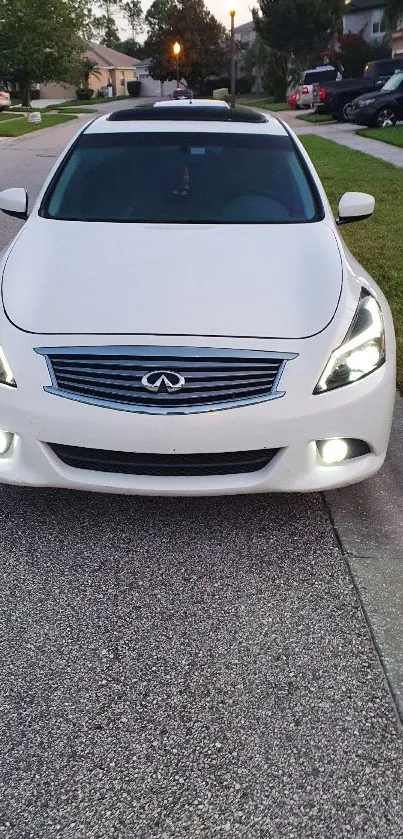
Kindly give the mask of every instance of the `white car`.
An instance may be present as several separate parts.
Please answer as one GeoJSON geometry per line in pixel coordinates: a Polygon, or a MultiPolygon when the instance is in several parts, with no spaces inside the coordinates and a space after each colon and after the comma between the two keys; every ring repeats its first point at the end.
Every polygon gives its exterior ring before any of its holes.
{"type": "MultiPolygon", "coordinates": [[[[388,445],[395,394],[395,339],[390,309],[380,289],[345,247],[318,176],[298,139],[282,121],[250,111],[188,104],[116,112],[87,123],[57,161],[25,224],[1,258],[0,481],[14,484],[136,494],[191,495],[324,490],[369,478],[382,466],[388,445]]],[[[355,192],[345,194],[339,204],[339,223],[356,221],[373,214],[374,198],[355,192]]],[[[27,195],[19,188],[0,193],[0,208],[12,215],[27,218],[27,195]]]]}
{"type": "Polygon", "coordinates": [[[0,85],[0,111],[5,110],[6,110],[10,107],[11,103],[11,98],[10,94],[6,89],[6,88],[0,85]]]}
{"type": "Polygon", "coordinates": [[[331,65],[323,65],[312,69],[304,71],[300,78],[297,90],[297,107],[304,109],[309,109],[314,108],[314,85],[333,81],[340,80],[342,77],[339,71],[331,65]]]}

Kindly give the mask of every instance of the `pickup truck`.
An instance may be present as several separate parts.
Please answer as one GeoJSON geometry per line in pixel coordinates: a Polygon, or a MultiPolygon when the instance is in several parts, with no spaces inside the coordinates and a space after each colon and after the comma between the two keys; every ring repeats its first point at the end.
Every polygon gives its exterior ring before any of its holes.
{"type": "Polygon", "coordinates": [[[335,119],[342,120],[349,120],[351,102],[358,97],[375,90],[380,90],[383,86],[394,74],[398,70],[403,70],[403,58],[373,61],[366,65],[363,78],[359,79],[345,79],[338,81],[315,84],[313,93],[314,105],[318,113],[329,114],[335,119]]]}

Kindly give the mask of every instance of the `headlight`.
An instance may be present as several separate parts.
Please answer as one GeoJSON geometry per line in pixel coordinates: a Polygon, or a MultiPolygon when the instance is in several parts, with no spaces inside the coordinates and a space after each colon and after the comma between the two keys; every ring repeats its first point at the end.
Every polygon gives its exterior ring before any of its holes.
{"type": "Polygon", "coordinates": [[[370,99],[361,100],[359,103],[359,107],[363,107],[371,104],[376,101],[375,98],[368,98],[370,99]]]}
{"type": "Polygon", "coordinates": [[[381,366],[385,361],[385,342],[384,325],[381,310],[378,304],[369,292],[363,289],[353,321],[342,345],[333,352],[314,391],[315,394],[341,387],[356,381],[366,376],[381,366]]]}
{"type": "Polygon", "coordinates": [[[0,345],[0,384],[9,385],[7,386],[16,387],[16,382],[10,367],[3,350],[0,345]]]}

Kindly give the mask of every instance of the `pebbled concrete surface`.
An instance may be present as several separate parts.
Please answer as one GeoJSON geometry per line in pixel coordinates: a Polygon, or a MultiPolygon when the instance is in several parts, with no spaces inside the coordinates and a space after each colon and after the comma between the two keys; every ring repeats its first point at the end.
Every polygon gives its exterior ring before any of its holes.
{"type": "Polygon", "coordinates": [[[179,500],[137,499],[0,488],[2,514],[0,580],[0,786],[0,835],[12,839],[179,839],[223,837],[257,839],[314,839],[352,837],[400,839],[403,832],[403,751],[392,704],[322,500],[317,496],[179,500]]]}

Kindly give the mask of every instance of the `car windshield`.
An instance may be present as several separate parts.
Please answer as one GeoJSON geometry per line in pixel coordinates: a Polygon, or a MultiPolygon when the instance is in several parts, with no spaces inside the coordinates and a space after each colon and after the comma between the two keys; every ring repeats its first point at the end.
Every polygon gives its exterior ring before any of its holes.
{"type": "Polygon", "coordinates": [[[381,90],[387,92],[389,91],[393,91],[399,88],[403,83],[403,71],[399,71],[394,74],[385,84],[381,90]]]}
{"type": "Polygon", "coordinates": [[[268,136],[244,134],[132,132],[128,133],[83,134],[55,177],[46,194],[39,214],[52,219],[91,222],[219,223],[301,223],[314,221],[321,217],[320,201],[290,138],[286,136],[268,136]]]}

